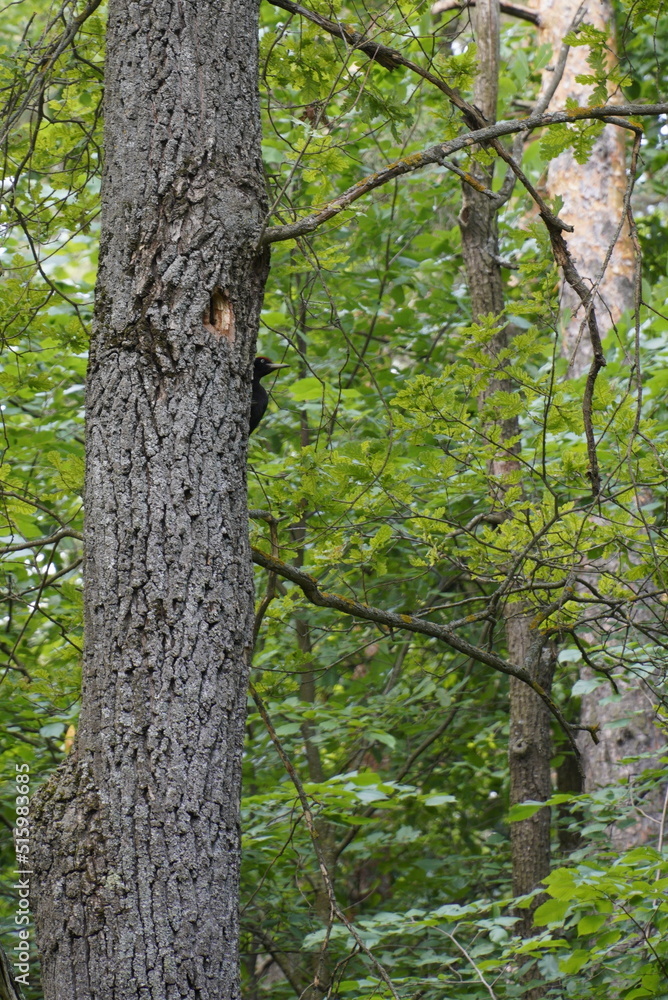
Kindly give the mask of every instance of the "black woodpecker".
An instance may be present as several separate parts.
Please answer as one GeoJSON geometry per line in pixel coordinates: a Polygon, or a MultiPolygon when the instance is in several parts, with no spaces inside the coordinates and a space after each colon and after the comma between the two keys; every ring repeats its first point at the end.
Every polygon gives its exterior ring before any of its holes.
{"type": "Polygon", "coordinates": [[[261,379],[271,372],[290,367],[286,364],[275,363],[266,357],[260,356],[255,358],[253,375],[250,418],[250,434],[256,429],[262,418],[267,408],[269,399],[268,393],[261,384],[261,379]]]}

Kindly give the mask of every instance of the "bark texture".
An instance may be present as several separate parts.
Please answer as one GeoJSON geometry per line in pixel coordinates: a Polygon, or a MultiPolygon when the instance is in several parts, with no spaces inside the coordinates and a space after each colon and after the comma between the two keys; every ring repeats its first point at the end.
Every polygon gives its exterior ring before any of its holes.
{"type": "Polygon", "coordinates": [[[239,996],[238,949],[239,790],[248,662],[252,640],[253,587],[247,535],[245,470],[251,367],[267,261],[255,254],[266,210],[261,162],[257,79],[257,1],[181,4],[173,0],[110,0],[106,77],[102,236],[94,334],[87,385],[87,439],[84,686],[77,748],[45,789],[38,804],[36,918],[45,1000],[228,1000],[239,996]]]}
{"type": "MultiPolygon", "coordinates": [[[[559,217],[574,227],[574,232],[566,236],[569,250],[578,269],[588,283],[599,278],[607,249],[613,241],[624,214],[623,204],[627,181],[625,170],[625,132],[618,127],[606,125],[594,145],[591,157],[585,165],[577,164],[570,149],[551,161],[547,172],[546,187],[549,198],[560,196],[564,202],[559,217]]],[[[599,288],[595,304],[603,331],[617,321],[622,313],[633,306],[635,251],[625,222],[599,288]]],[[[577,376],[588,368],[592,359],[592,349],[586,330],[581,335],[582,307],[576,294],[565,282],[562,291],[562,306],[570,311],[570,318],[563,326],[562,352],[571,362],[571,372],[577,376]]],[[[588,46],[570,48],[562,79],[550,104],[550,110],[564,109],[569,98],[587,106],[592,87],[575,79],[582,75],[592,75],[591,67],[587,64],[588,46]]],[[[540,3],[539,43],[552,45],[554,63],[580,5],[580,0],[564,0],[557,4],[545,1],[540,3]]],[[[614,41],[614,16],[611,3],[606,0],[593,0],[587,4],[585,21],[606,33],[614,41]]],[[[545,74],[545,87],[550,85],[551,71],[545,74]]],[[[610,61],[614,58],[611,46],[610,61]]]]}
{"type": "MultiPolygon", "coordinates": [[[[511,780],[510,801],[512,806],[528,800],[546,801],[552,794],[550,762],[552,751],[550,719],[543,704],[529,687],[514,678],[510,678],[509,768],[511,780]]],[[[551,814],[547,806],[527,819],[511,824],[511,838],[513,894],[517,896],[528,894],[550,873],[550,844],[551,814]]],[[[547,690],[551,690],[554,666],[554,660],[548,648],[542,650],[539,642],[533,649],[530,643],[531,632],[525,616],[521,621],[523,627],[508,628],[509,638],[509,652],[513,661],[524,663],[531,671],[533,677],[547,690]]],[[[533,913],[542,900],[538,897],[530,908],[518,910],[520,933],[527,938],[536,932],[533,923],[533,913]]],[[[541,992],[530,991],[529,996],[542,996],[541,992]]]]}

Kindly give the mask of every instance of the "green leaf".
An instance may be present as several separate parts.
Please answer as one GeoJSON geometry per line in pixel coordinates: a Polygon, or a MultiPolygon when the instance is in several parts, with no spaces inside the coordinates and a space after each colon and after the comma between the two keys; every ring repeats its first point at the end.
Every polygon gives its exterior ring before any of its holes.
{"type": "Polygon", "coordinates": [[[315,377],[309,377],[300,379],[290,385],[290,393],[293,399],[298,402],[306,401],[319,400],[323,397],[324,389],[323,383],[315,377]]]}
{"type": "Polygon", "coordinates": [[[577,931],[578,935],[583,936],[596,933],[605,923],[607,919],[607,914],[596,914],[584,915],[577,924],[577,931]]]}
{"type": "Polygon", "coordinates": [[[534,923],[538,926],[545,926],[549,924],[562,925],[571,905],[571,900],[554,899],[550,899],[538,907],[534,914],[534,923]]]}
{"type": "Polygon", "coordinates": [[[559,967],[562,973],[569,974],[576,974],[589,960],[590,956],[590,952],[586,950],[577,949],[567,958],[559,960],[559,967]]]}
{"type": "Polygon", "coordinates": [[[517,822],[530,818],[542,809],[546,808],[546,802],[537,802],[528,800],[528,801],[512,806],[509,811],[509,822],[517,822]]]}
{"type": "Polygon", "coordinates": [[[451,795],[435,794],[424,797],[423,801],[425,805],[434,807],[446,804],[453,803],[457,801],[456,797],[451,795]]]}

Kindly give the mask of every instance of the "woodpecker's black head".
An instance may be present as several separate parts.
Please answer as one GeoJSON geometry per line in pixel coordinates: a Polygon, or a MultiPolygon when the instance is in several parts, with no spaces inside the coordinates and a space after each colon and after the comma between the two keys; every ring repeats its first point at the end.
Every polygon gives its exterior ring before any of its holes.
{"type": "Polygon", "coordinates": [[[260,356],[255,358],[254,364],[252,388],[250,418],[250,432],[252,433],[258,425],[267,408],[269,400],[268,394],[260,382],[263,377],[273,372],[290,366],[286,364],[275,363],[266,357],[260,356]]]}
{"type": "Polygon", "coordinates": [[[253,374],[254,380],[259,379],[274,371],[289,367],[287,364],[275,363],[265,356],[259,356],[255,358],[254,365],[254,370],[253,374]]]}

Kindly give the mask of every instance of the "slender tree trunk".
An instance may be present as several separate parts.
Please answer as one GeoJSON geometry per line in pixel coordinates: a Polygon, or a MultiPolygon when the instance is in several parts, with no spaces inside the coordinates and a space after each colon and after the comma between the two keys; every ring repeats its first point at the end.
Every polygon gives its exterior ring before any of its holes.
{"type": "MultiPolygon", "coordinates": [[[[510,690],[509,761],[511,805],[528,799],[545,800],[551,795],[551,737],[550,716],[545,705],[527,685],[511,678],[510,690]]],[[[474,321],[489,313],[500,316],[504,309],[503,283],[499,264],[497,206],[485,195],[464,183],[460,223],[463,253],[474,321]]],[[[545,808],[529,819],[511,824],[511,841],[513,890],[516,895],[529,894],[550,871],[550,811],[545,808]]],[[[490,122],[496,119],[499,55],[499,9],[497,0],[478,0],[473,17],[479,61],[473,100],[490,122]]],[[[510,661],[530,670],[547,692],[551,689],[552,666],[542,655],[540,639],[520,605],[513,604],[504,617],[510,661]]],[[[493,461],[491,470],[496,482],[519,467],[512,453],[517,446],[510,446],[493,461]]],[[[519,432],[517,419],[501,420],[501,441],[511,441],[519,432]]],[[[521,934],[531,935],[534,907],[519,911],[521,934]]],[[[489,345],[491,352],[496,355],[507,343],[512,331],[506,326],[489,345]]],[[[491,169],[477,166],[474,171],[487,188],[491,188],[491,169]]],[[[500,372],[498,379],[491,384],[490,391],[513,389],[500,372]]],[[[504,505],[502,485],[499,494],[490,498],[497,507],[504,505]]],[[[539,988],[528,994],[531,1000],[543,994],[539,988]]]]}
{"type": "MultiPolygon", "coordinates": [[[[514,678],[510,678],[510,716],[509,757],[511,789],[510,793],[511,805],[528,800],[545,802],[553,792],[550,765],[552,751],[550,718],[544,704],[528,686],[514,678]]],[[[529,894],[549,874],[551,853],[550,848],[551,813],[549,808],[544,808],[529,818],[511,824],[512,879],[514,896],[529,894]]],[[[533,677],[547,691],[551,690],[554,668],[554,659],[549,646],[543,647],[539,637],[533,637],[527,617],[523,616],[514,627],[508,621],[507,626],[510,659],[530,670],[533,677]]],[[[533,913],[541,899],[537,897],[532,906],[518,911],[520,932],[525,938],[534,934],[533,913]]],[[[528,997],[543,996],[542,992],[531,991],[528,997]]]]}
{"type": "Polygon", "coordinates": [[[111,0],[109,10],[101,255],[88,381],[84,678],[81,722],[76,749],[46,787],[38,804],[35,901],[45,1000],[228,1000],[239,996],[238,949],[239,788],[248,663],[252,638],[252,575],[248,548],[245,469],[251,365],[267,262],[255,250],[266,210],[259,147],[256,2],[179,4],[172,0],[111,0]]]}

